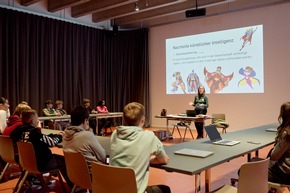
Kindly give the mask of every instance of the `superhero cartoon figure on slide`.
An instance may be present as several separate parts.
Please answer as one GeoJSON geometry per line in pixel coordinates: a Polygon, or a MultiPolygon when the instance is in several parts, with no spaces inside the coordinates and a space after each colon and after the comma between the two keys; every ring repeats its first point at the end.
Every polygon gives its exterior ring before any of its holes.
{"type": "Polygon", "coordinates": [[[222,67],[218,66],[216,71],[211,73],[206,70],[206,68],[204,68],[205,81],[206,81],[211,93],[217,93],[223,89],[224,87],[228,86],[229,81],[231,81],[233,77],[234,73],[230,74],[231,75],[226,76],[221,73],[221,68],[222,67]]]}
{"type": "Polygon", "coordinates": [[[201,84],[198,76],[194,71],[194,70],[191,71],[193,72],[189,74],[187,78],[187,82],[188,90],[189,93],[193,92],[197,93],[198,91],[199,86],[201,86],[201,84]]]}
{"type": "Polygon", "coordinates": [[[257,82],[260,86],[260,82],[259,79],[255,78],[256,74],[256,73],[253,69],[252,67],[248,66],[244,69],[242,67],[239,71],[239,74],[243,75],[244,77],[243,79],[239,81],[238,86],[240,86],[249,85],[253,90],[253,84],[257,84],[257,82]]]}
{"type": "Polygon", "coordinates": [[[245,46],[248,41],[251,46],[252,41],[252,38],[253,34],[257,29],[257,27],[254,31],[253,27],[250,28],[248,28],[245,33],[245,34],[240,38],[244,40],[243,44],[240,50],[241,51],[245,46]]]}
{"type": "Polygon", "coordinates": [[[175,81],[171,83],[173,84],[171,84],[173,87],[172,92],[174,93],[178,90],[178,86],[180,86],[183,92],[186,94],[185,89],[185,85],[182,79],[181,73],[179,72],[174,72],[173,75],[174,78],[175,76],[175,81]]]}

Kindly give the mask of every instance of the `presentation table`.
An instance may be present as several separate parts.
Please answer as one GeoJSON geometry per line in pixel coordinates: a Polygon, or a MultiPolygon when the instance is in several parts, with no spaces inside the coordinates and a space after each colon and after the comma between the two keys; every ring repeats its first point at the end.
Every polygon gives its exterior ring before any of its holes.
{"type": "Polygon", "coordinates": [[[196,122],[205,122],[205,120],[211,120],[212,118],[211,116],[205,115],[204,115],[200,117],[191,117],[184,115],[185,116],[170,114],[169,115],[163,116],[158,115],[154,117],[157,118],[166,119],[166,129],[168,133],[168,138],[173,138],[171,131],[169,129],[169,121],[179,121],[196,122]]]}
{"type": "Polygon", "coordinates": [[[262,126],[241,130],[226,133],[221,135],[223,139],[242,141],[239,144],[232,146],[217,145],[212,143],[209,138],[205,138],[182,143],[170,146],[165,146],[165,150],[168,155],[170,159],[168,165],[152,165],[152,167],[159,168],[165,170],[169,172],[176,172],[189,175],[195,175],[195,192],[199,192],[200,176],[201,172],[205,171],[205,188],[206,192],[210,192],[210,182],[211,168],[218,165],[229,161],[236,158],[244,155],[248,155],[249,160],[252,152],[256,152],[257,155],[258,150],[270,145],[274,143],[276,133],[272,132],[266,131],[266,129],[275,127],[279,126],[276,124],[270,124],[262,126]],[[208,157],[204,158],[200,158],[188,156],[178,155],[174,154],[174,152],[183,148],[196,149],[200,150],[211,151],[215,153],[208,157]],[[249,142],[259,142],[254,144],[249,142]]]}

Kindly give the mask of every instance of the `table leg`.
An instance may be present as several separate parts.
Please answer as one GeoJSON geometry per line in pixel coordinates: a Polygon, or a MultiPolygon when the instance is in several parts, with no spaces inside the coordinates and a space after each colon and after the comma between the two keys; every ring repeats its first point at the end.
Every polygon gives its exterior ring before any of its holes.
{"type": "Polygon", "coordinates": [[[201,179],[200,181],[200,175],[201,173],[197,174],[195,174],[195,193],[199,193],[200,191],[200,186],[201,182],[200,184],[201,179]]]}
{"type": "Polygon", "coordinates": [[[259,157],[259,150],[255,151],[255,156],[258,157],[259,157]]]}
{"type": "Polygon", "coordinates": [[[209,192],[211,187],[210,188],[211,182],[211,169],[207,169],[206,171],[205,169],[205,192],[209,192]]]}
{"type": "Polygon", "coordinates": [[[247,161],[249,162],[251,159],[251,153],[248,153],[247,156],[247,161]]]}
{"type": "Polygon", "coordinates": [[[98,118],[97,117],[95,118],[96,122],[95,133],[99,135],[98,132],[98,118]]]}

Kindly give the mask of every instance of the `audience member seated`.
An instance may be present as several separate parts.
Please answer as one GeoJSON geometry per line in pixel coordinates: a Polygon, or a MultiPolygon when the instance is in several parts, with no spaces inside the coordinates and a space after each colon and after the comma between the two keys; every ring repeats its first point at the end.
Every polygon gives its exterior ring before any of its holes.
{"type": "Polygon", "coordinates": [[[4,130],[5,129],[7,124],[6,122],[8,117],[7,116],[7,111],[9,107],[10,106],[6,103],[6,99],[4,97],[0,97],[0,134],[3,134],[4,130]]]}
{"type": "MultiPolygon", "coordinates": [[[[59,100],[58,99],[55,103],[55,108],[56,112],[60,114],[60,116],[68,115],[67,114],[66,110],[63,109],[63,101],[59,100]]],[[[62,130],[63,130],[70,124],[69,121],[62,121],[64,120],[56,122],[61,126],[62,130]]]]}
{"type": "MultiPolygon", "coordinates": [[[[110,128],[112,121],[112,119],[110,118],[101,118],[103,119],[98,119],[98,135],[100,135],[100,136],[104,134],[103,132],[102,134],[102,130],[104,127],[105,131],[105,134],[108,127],[109,128],[110,128]]],[[[100,101],[99,101],[97,106],[95,110],[99,113],[109,113],[104,100],[100,101]]]]}
{"type": "Polygon", "coordinates": [[[290,102],[285,102],[280,108],[280,113],[278,119],[280,125],[278,126],[277,133],[275,140],[275,144],[273,149],[270,155],[270,160],[272,161],[269,166],[268,179],[271,182],[282,184],[290,185],[290,102]]]}
{"type": "MultiPolygon", "coordinates": [[[[51,100],[47,100],[45,103],[45,108],[43,110],[43,116],[60,116],[61,114],[54,109],[53,106],[53,102],[51,100]]],[[[49,128],[50,129],[61,130],[61,126],[57,123],[56,123],[52,120],[45,120],[44,122],[44,126],[49,128]]]]}
{"type": "Polygon", "coordinates": [[[90,168],[92,160],[93,161],[99,161],[104,163],[106,158],[106,153],[105,151],[98,141],[94,134],[90,130],[88,122],[89,117],[89,113],[88,109],[82,106],[77,106],[72,110],[71,115],[71,126],[67,127],[64,132],[63,139],[63,151],[70,152],[80,152],[83,154],[87,161],[89,168],[90,168]]]}
{"type": "Polygon", "coordinates": [[[22,112],[26,110],[31,109],[30,106],[23,104],[19,103],[21,104],[18,104],[12,116],[8,117],[7,125],[3,133],[3,135],[10,135],[11,132],[19,126],[23,126],[22,121],[21,115],[22,117],[22,112]]]}
{"type": "Polygon", "coordinates": [[[9,100],[6,98],[5,102],[8,107],[7,112],[6,110],[7,118],[10,117],[11,113],[10,115],[10,108],[9,110],[10,105],[9,104],[9,100]]]}
{"type": "MultiPolygon", "coordinates": [[[[91,108],[91,103],[90,99],[84,98],[83,101],[83,106],[88,109],[90,114],[94,114],[98,112],[96,111],[95,110],[91,108]]],[[[96,133],[96,119],[95,117],[91,117],[90,119],[89,117],[89,125],[91,129],[94,133],[95,135],[96,133]]]]}
{"type": "Polygon", "coordinates": [[[48,135],[41,134],[41,128],[37,127],[39,122],[37,113],[34,109],[30,109],[22,112],[22,119],[23,125],[17,128],[11,133],[11,137],[15,143],[18,141],[31,142],[34,148],[37,162],[37,166],[40,171],[45,171],[54,169],[58,169],[61,171],[62,175],[70,187],[73,187],[73,185],[70,181],[66,173],[65,160],[63,156],[55,154],[52,154],[50,148],[55,146],[62,141],[62,131],[57,135],[52,134],[48,135]]]}
{"type": "Polygon", "coordinates": [[[169,187],[164,185],[148,186],[149,174],[149,164],[167,164],[169,159],[160,140],[158,139],[152,131],[142,130],[145,122],[145,109],[143,105],[139,103],[134,102],[126,105],[123,111],[123,122],[124,126],[118,126],[111,136],[111,160],[110,165],[122,167],[129,167],[134,169],[136,177],[138,192],[157,193],[169,193],[171,192],[169,187]]]}

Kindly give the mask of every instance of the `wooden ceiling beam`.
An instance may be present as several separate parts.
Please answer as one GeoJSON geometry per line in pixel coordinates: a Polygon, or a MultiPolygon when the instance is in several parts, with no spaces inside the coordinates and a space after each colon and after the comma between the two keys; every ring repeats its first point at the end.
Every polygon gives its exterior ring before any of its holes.
{"type": "Polygon", "coordinates": [[[128,4],[129,4],[139,1],[137,0],[90,0],[92,1],[75,6],[72,7],[71,12],[72,17],[79,17],[97,12],[103,11],[121,6],[128,4]]]}
{"type": "Polygon", "coordinates": [[[48,11],[50,12],[54,12],[59,11],[63,9],[69,8],[76,5],[90,1],[91,0],[48,0],[48,11]]]}
{"type": "MultiPolygon", "coordinates": [[[[127,16],[130,15],[138,13],[135,10],[135,4],[133,3],[131,4],[126,5],[119,7],[118,7],[108,10],[95,13],[92,16],[92,21],[95,22],[99,22],[104,21],[110,19],[127,16]]],[[[157,9],[161,7],[171,5],[176,4],[180,2],[187,1],[185,0],[157,0],[153,1],[145,0],[139,0],[137,3],[139,10],[138,12],[142,12],[152,10],[157,9]]]]}
{"type": "Polygon", "coordinates": [[[20,3],[22,6],[28,6],[32,4],[40,2],[42,0],[21,0],[20,3]]]}
{"type": "MultiPolygon", "coordinates": [[[[163,16],[179,13],[189,9],[193,9],[196,7],[195,2],[196,1],[186,1],[176,4],[174,5],[176,6],[168,6],[162,7],[158,9],[149,11],[139,12],[135,14],[117,18],[114,21],[115,25],[121,26],[124,25],[128,25],[128,24],[144,20],[146,20],[163,16]]],[[[226,0],[205,0],[203,1],[199,1],[198,6],[199,7],[204,7],[211,6],[211,4],[216,4],[229,2],[226,0]]]]}

